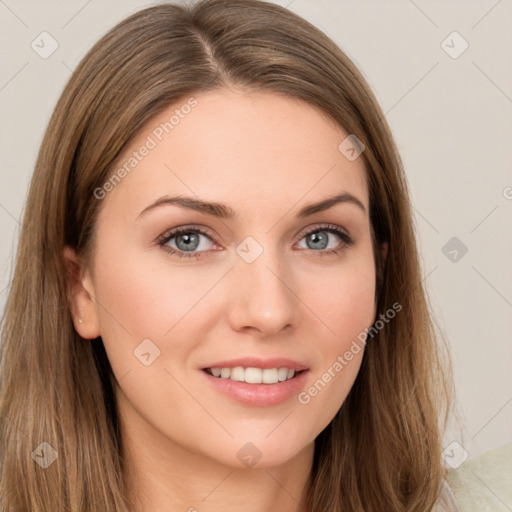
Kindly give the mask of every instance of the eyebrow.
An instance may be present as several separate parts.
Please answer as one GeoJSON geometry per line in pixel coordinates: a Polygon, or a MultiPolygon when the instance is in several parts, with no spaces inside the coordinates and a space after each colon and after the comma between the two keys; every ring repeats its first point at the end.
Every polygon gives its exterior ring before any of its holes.
{"type": "MultiPolygon", "coordinates": [[[[141,217],[150,211],[164,205],[176,205],[208,215],[224,219],[232,219],[236,218],[236,212],[230,207],[222,203],[210,202],[186,196],[177,196],[171,197],[167,196],[163,196],[142,210],[138,216],[141,217]]],[[[318,202],[309,204],[301,208],[295,217],[300,218],[304,218],[326,210],[337,204],[342,203],[352,204],[356,206],[366,214],[367,210],[363,203],[355,196],[347,192],[346,192],[327,198],[318,202]]]]}

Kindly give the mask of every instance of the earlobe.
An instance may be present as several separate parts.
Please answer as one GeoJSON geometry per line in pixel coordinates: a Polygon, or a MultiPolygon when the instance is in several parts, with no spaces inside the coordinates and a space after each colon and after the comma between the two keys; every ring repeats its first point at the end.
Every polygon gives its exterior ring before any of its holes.
{"type": "Polygon", "coordinates": [[[64,250],[63,255],[64,263],[66,267],[69,290],[69,300],[70,308],[76,330],[81,337],[85,339],[94,339],[100,336],[99,320],[97,304],[95,298],[94,289],[90,274],[84,267],[80,259],[72,248],[67,246],[64,250]]]}

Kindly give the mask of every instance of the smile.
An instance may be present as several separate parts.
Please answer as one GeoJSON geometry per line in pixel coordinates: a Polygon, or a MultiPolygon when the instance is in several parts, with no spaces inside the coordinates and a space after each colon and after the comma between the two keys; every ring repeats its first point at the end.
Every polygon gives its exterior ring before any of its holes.
{"type": "Polygon", "coordinates": [[[285,367],[264,369],[253,367],[238,367],[228,368],[215,367],[202,369],[201,373],[213,389],[236,403],[256,407],[269,407],[284,403],[291,399],[303,390],[306,384],[310,370],[304,370],[296,371],[285,367]],[[279,374],[286,380],[279,380],[279,374]],[[220,372],[219,376],[214,376],[213,371],[218,374],[220,372]],[[286,369],[286,378],[284,377],[286,369]]]}

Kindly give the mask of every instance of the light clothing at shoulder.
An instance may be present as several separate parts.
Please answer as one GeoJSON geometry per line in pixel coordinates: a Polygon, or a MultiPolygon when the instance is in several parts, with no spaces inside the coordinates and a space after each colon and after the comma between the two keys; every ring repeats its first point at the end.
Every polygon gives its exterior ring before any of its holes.
{"type": "Polygon", "coordinates": [[[449,469],[447,477],[449,486],[445,483],[442,494],[435,512],[510,512],[512,508],[512,443],[498,449],[487,452],[476,458],[468,460],[457,469],[449,469]]]}
{"type": "Polygon", "coordinates": [[[459,507],[455,496],[446,479],[443,483],[443,487],[438,501],[435,508],[432,512],[461,512],[461,509],[459,507]]]}

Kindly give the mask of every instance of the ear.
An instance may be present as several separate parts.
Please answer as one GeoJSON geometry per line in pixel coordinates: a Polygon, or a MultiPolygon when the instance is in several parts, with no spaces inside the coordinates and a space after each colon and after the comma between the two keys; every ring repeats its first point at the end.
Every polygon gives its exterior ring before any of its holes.
{"type": "Polygon", "coordinates": [[[94,339],[100,336],[99,316],[92,279],[89,271],[85,269],[83,263],[72,248],[66,246],[64,250],[63,256],[67,272],[67,277],[69,285],[70,295],[69,299],[75,328],[79,335],[85,339],[94,339]],[[82,322],[78,322],[81,317],[82,322]]]}

